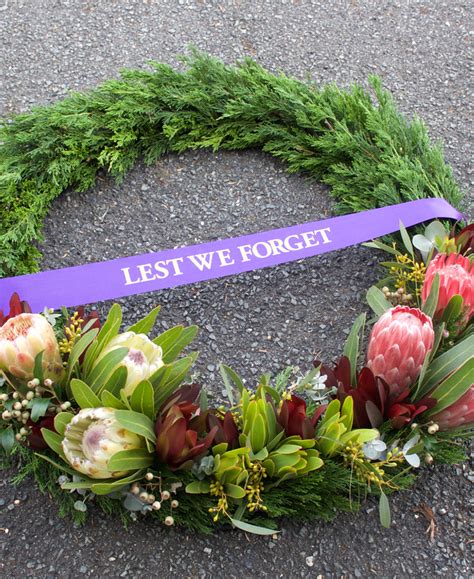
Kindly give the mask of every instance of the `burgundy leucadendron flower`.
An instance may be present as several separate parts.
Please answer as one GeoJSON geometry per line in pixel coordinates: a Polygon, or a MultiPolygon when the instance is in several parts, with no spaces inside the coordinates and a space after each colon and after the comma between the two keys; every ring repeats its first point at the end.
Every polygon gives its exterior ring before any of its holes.
{"type": "Polygon", "coordinates": [[[200,407],[195,402],[200,386],[192,385],[180,389],[171,396],[160,409],[155,429],[156,433],[156,452],[161,462],[165,463],[173,470],[190,467],[195,460],[205,454],[211,446],[218,430],[218,426],[213,426],[208,433],[202,431],[203,420],[200,415],[200,407]]]}
{"type": "Polygon", "coordinates": [[[373,372],[367,367],[362,368],[357,374],[357,383],[355,388],[351,386],[351,366],[348,358],[344,356],[339,361],[333,370],[323,365],[321,367],[321,374],[327,376],[326,386],[338,388],[336,396],[342,403],[347,396],[352,396],[354,404],[354,428],[377,428],[386,421],[390,420],[392,428],[399,429],[412,422],[418,416],[435,405],[436,401],[430,398],[425,398],[414,403],[408,399],[410,392],[409,388],[404,389],[401,393],[397,393],[397,388],[391,386],[378,376],[374,376],[373,372]]]}
{"type": "Polygon", "coordinates": [[[434,342],[434,333],[432,319],[418,309],[405,306],[397,306],[386,311],[375,324],[370,335],[367,357],[367,366],[377,376],[383,379],[393,389],[393,393],[399,395],[404,390],[415,382],[421,370],[422,365],[428,352],[432,349],[434,342]]]}
{"type": "Polygon", "coordinates": [[[283,400],[277,416],[277,421],[284,429],[286,436],[299,436],[303,439],[315,438],[315,424],[325,410],[325,405],[318,407],[312,417],[309,417],[306,412],[306,402],[301,398],[295,395],[291,395],[292,398],[283,400]]]}
{"type": "Polygon", "coordinates": [[[439,293],[437,306],[434,316],[436,317],[442,314],[451,299],[455,295],[460,295],[463,299],[464,312],[463,323],[467,323],[474,314],[474,265],[468,258],[458,254],[454,253],[449,255],[443,254],[438,254],[430,263],[427,269],[425,279],[422,290],[422,299],[423,303],[427,300],[436,274],[439,274],[439,293]]]}
{"type": "Polygon", "coordinates": [[[466,256],[474,253],[474,222],[461,230],[455,237],[455,242],[459,249],[459,253],[460,253],[466,256]]]}
{"type": "Polygon", "coordinates": [[[13,293],[9,303],[10,310],[8,314],[4,314],[2,309],[0,312],[0,327],[4,325],[8,320],[22,313],[31,313],[31,309],[29,305],[26,301],[21,301],[17,292],[13,293]]]}
{"type": "Polygon", "coordinates": [[[30,432],[27,437],[27,442],[29,447],[34,450],[38,451],[47,449],[48,447],[43,437],[41,430],[43,428],[56,432],[54,425],[54,416],[47,416],[40,418],[37,422],[33,422],[31,419],[27,421],[26,427],[30,428],[30,432]]]}

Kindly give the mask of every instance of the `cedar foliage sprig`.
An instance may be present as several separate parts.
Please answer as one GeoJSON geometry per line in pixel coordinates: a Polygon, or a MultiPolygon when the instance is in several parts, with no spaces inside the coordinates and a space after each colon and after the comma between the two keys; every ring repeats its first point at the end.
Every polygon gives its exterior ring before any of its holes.
{"type": "Polygon", "coordinates": [[[390,94],[383,89],[379,78],[373,76],[368,79],[377,99],[374,103],[369,92],[357,84],[345,91],[332,84],[319,88],[312,83],[270,73],[249,58],[230,67],[214,58],[194,52],[185,62],[188,70],[180,72],[167,65],[152,62],[152,71],[125,70],[119,80],[109,80],[90,92],[76,93],[53,105],[37,107],[0,124],[0,276],[28,273],[36,269],[40,254],[32,244],[41,239],[42,222],[53,199],[69,187],[83,192],[94,185],[99,171],[104,170],[120,180],[140,157],[149,165],[166,153],[207,147],[232,150],[256,147],[284,161],[290,172],[302,172],[330,186],[332,196],[338,201],[336,212],[346,213],[427,197],[441,197],[458,207],[462,196],[439,145],[431,146],[424,123],[418,117],[409,122],[397,110],[390,94]]]}

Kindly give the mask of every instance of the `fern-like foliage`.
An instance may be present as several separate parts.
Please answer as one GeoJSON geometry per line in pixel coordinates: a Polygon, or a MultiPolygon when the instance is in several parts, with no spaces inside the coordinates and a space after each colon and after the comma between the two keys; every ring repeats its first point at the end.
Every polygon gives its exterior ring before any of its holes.
{"type": "Polygon", "coordinates": [[[268,72],[249,58],[230,67],[209,56],[194,53],[185,60],[187,70],[180,72],[167,65],[152,62],[152,72],[129,70],[123,71],[120,79],[107,81],[92,92],[74,94],[51,106],[37,107],[0,124],[0,276],[20,274],[36,270],[39,253],[33,244],[41,238],[42,223],[52,200],[69,187],[82,192],[94,185],[99,170],[121,179],[140,157],[150,164],[166,153],[200,148],[229,149],[260,148],[286,163],[290,172],[302,172],[330,186],[339,213],[353,212],[426,197],[441,197],[458,207],[462,196],[439,145],[431,146],[424,123],[418,117],[409,122],[398,112],[389,93],[382,88],[380,79],[372,76],[369,81],[375,95],[375,103],[368,91],[357,85],[345,91],[332,84],[320,88],[311,83],[268,72]]]}

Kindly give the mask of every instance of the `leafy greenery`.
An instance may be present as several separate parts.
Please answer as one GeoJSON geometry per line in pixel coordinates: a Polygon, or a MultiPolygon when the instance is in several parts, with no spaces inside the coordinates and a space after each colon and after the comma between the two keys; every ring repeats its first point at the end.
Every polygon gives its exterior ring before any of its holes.
{"type": "Polygon", "coordinates": [[[383,89],[379,77],[368,78],[377,102],[368,91],[358,84],[345,91],[332,84],[320,88],[311,83],[268,72],[250,59],[229,67],[209,56],[194,53],[184,61],[188,68],[182,73],[165,64],[151,63],[152,71],[126,70],[119,79],[109,80],[89,93],[77,93],[51,106],[37,107],[0,124],[0,276],[28,273],[36,269],[40,254],[33,244],[41,238],[42,222],[53,199],[69,187],[82,192],[94,185],[99,172],[104,171],[119,179],[142,157],[149,165],[166,153],[207,147],[232,150],[256,147],[284,161],[291,173],[300,171],[330,186],[339,213],[358,211],[425,197],[441,197],[458,207],[461,201],[461,193],[438,145],[431,145],[425,125],[418,117],[408,121],[398,112],[390,94],[383,89]]]}

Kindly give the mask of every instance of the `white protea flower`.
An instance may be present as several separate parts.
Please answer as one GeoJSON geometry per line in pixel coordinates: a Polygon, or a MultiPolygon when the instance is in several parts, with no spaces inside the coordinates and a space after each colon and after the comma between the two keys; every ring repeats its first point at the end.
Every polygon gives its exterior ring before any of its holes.
{"type": "Polygon", "coordinates": [[[75,470],[91,478],[101,479],[112,478],[118,478],[125,475],[130,471],[112,471],[108,469],[108,462],[113,455],[120,451],[146,447],[144,439],[122,427],[115,418],[115,409],[100,407],[81,410],[67,425],[62,443],[62,449],[67,460],[75,470]]]}
{"type": "Polygon", "coordinates": [[[109,342],[95,362],[94,366],[98,364],[107,354],[116,349],[124,347],[129,348],[129,352],[121,362],[115,367],[123,366],[127,368],[127,379],[124,389],[125,395],[130,396],[137,385],[142,381],[151,377],[160,367],[164,365],[162,358],[163,354],[161,347],[155,344],[144,334],[137,334],[133,332],[126,332],[116,336],[109,342]]]}
{"type": "Polygon", "coordinates": [[[23,313],[8,320],[0,329],[0,368],[18,378],[26,380],[32,380],[35,358],[39,353],[43,351],[43,370],[44,378],[48,378],[54,381],[60,377],[63,368],[57,340],[52,327],[42,315],[27,313],[23,313]]]}

